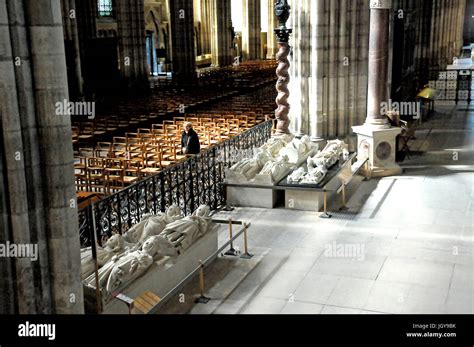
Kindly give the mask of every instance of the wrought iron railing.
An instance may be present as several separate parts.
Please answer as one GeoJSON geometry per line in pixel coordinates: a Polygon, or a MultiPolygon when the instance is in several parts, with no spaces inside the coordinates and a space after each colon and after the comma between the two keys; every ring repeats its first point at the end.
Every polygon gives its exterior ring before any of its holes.
{"type": "Polygon", "coordinates": [[[138,182],[79,211],[80,234],[81,246],[90,246],[95,223],[96,235],[99,245],[104,238],[110,237],[114,233],[123,233],[136,224],[147,214],[155,214],[173,204],[178,204],[185,214],[191,214],[200,204],[207,204],[214,210],[225,203],[225,198],[220,183],[224,181],[225,169],[243,158],[249,157],[256,148],[262,145],[271,137],[272,120],[260,124],[234,137],[215,145],[199,154],[165,169],[155,175],[138,182]]]}

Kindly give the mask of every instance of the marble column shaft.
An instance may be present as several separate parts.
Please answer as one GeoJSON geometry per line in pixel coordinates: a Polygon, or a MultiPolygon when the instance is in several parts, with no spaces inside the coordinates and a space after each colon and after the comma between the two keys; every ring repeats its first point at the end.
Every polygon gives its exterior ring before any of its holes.
{"type": "Polygon", "coordinates": [[[369,76],[368,87],[367,114],[366,124],[374,126],[386,126],[388,123],[386,116],[380,113],[382,102],[388,102],[388,90],[387,86],[388,82],[389,44],[389,29],[391,6],[388,8],[370,8],[370,15],[369,55],[369,65],[368,72],[369,76]]]}

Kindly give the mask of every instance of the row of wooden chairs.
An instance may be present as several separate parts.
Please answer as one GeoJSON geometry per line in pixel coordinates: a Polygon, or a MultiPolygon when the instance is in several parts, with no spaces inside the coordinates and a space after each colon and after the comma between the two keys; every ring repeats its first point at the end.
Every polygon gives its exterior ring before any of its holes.
{"type": "Polygon", "coordinates": [[[160,124],[153,124],[151,128],[138,128],[136,132],[127,132],[122,136],[114,136],[111,142],[103,141],[98,142],[94,147],[79,148],[76,158],[76,185],[78,191],[99,192],[105,194],[111,194],[147,176],[155,174],[167,167],[186,158],[181,152],[181,139],[184,123],[190,121],[194,123],[193,128],[198,133],[202,150],[243,132],[258,123],[258,119],[252,116],[222,115],[218,117],[196,117],[195,113],[181,117],[176,117],[172,120],[166,121],[160,124]]]}

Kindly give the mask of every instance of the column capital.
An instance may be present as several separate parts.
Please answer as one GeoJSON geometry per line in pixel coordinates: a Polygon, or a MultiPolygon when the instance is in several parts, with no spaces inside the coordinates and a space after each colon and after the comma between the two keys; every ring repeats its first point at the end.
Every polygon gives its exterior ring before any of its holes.
{"type": "Polygon", "coordinates": [[[370,0],[370,9],[391,9],[392,7],[392,0],[370,0]]]}

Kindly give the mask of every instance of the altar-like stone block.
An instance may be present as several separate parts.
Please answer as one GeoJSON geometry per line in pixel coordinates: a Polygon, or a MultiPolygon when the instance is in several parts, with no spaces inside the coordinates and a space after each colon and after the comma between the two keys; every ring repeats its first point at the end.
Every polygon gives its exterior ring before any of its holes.
{"type": "Polygon", "coordinates": [[[283,191],[273,190],[274,189],[254,188],[234,186],[227,186],[227,204],[232,206],[247,207],[268,208],[270,209],[275,207],[279,199],[283,196],[283,191]]]}

